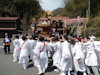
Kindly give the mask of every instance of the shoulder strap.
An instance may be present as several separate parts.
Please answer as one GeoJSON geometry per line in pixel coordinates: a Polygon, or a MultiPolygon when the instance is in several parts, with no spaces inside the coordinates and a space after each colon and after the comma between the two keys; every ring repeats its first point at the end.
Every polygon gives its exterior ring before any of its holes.
{"type": "Polygon", "coordinates": [[[24,45],[26,41],[25,40],[19,49],[20,51],[23,45],[24,45]]]}
{"type": "Polygon", "coordinates": [[[45,46],[45,41],[43,47],[40,51],[41,52],[42,52],[45,46]]]}

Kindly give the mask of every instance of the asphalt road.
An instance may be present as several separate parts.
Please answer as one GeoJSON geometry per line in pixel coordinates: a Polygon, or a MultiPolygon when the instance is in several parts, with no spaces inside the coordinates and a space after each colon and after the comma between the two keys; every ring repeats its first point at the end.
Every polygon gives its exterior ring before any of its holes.
{"type": "MultiPolygon", "coordinates": [[[[14,47],[11,45],[11,54],[6,54],[5,56],[4,52],[2,42],[0,42],[0,75],[38,75],[38,70],[35,66],[34,68],[33,62],[30,62],[29,65],[29,69],[28,67],[25,71],[20,63],[19,65],[18,62],[13,63],[13,53],[12,55],[14,47]]],[[[53,61],[49,60],[49,67],[46,71],[45,75],[59,75],[59,73],[53,71],[54,69],[53,65],[52,67],[52,62],[53,61]]],[[[80,72],[78,75],[82,75],[80,72]]]]}

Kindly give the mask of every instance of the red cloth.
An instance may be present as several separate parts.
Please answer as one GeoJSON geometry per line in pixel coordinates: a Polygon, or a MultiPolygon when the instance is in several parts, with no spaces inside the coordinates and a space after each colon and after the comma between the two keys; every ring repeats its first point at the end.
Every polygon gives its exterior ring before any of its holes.
{"type": "Polygon", "coordinates": [[[42,52],[45,46],[45,41],[43,47],[40,51],[41,52],[42,52]]]}
{"type": "Polygon", "coordinates": [[[75,38],[78,39],[80,42],[81,40],[81,38],[79,37],[75,38]]]}
{"type": "Polygon", "coordinates": [[[25,40],[19,49],[20,51],[22,47],[26,41],[25,40]]]}

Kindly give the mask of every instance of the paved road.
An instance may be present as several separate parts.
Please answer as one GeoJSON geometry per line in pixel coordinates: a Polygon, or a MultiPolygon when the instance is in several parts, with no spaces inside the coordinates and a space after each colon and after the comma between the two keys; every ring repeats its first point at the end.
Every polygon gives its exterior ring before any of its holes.
{"type": "MultiPolygon", "coordinates": [[[[13,55],[12,56],[13,48],[15,47],[11,46],[11,54],[7,54],[5,55],[3,50],[2,42],[0,42],[0,75],[38,75],[38,69],[32,65],[33,64],[33,62],[31,62],[29,63],[29,68],[26,70],[23,69],[21,64],[18,64],[18,62],[13,63],[12,61],[13,61],[13,55]]],[[[54,70],[54,67],[53,66],[51,66],[53,64],[49,63],[49,65],[50,67],[47,70],[46,72],[45,75],[59,75],[59,73],[53,71],[54,70]]],[[[83,75],[80,73],[78,75],[83,75]]],[[[50,61],[51,62],[51,61],[50,61]]]]}

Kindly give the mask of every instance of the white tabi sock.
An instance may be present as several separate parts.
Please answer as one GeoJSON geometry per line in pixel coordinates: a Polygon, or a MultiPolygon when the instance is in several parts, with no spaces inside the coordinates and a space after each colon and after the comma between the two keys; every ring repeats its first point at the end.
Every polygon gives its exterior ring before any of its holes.
{"type": "Polygon", "coordinates": [[[14,61],[17,61],[17,57],[15,55],[14,57],[14,61]]]}
{"type": "Polygon", "coordinates": [[[71,75],[70,72],[71,71],[68,71],[68,75],[71,75]]]}
{"type": "Polygon", "coordinates": [[[66,75],[66,72],[63,71],[60,75],[66,75]]]}
{"type": "Polygon", "coordinates": [[[25,69],[27,68],[27,64],[25,62],[23,65],[24,70],[25,69]]]}
{"type": "Polygon", "coordinates": [[[72,75],[77,75],[77,72],[72,72],[72,75]]]}
{"type": "Polygon", "coordinates": [[[87,75],[86,72],[83,72],[83,75],[87,75]]]}
{"type": "Polygon", "coordinates": [[[44,68],[43,68],[43,72],[44,74],[46,69],[44,68]]]}
{"type": "Polygon", "coordinates": [[[38,75],[39,74],[43,73],[42,72],[42,70],[39,64],[37,67],[39,71],[38,75]]]}

